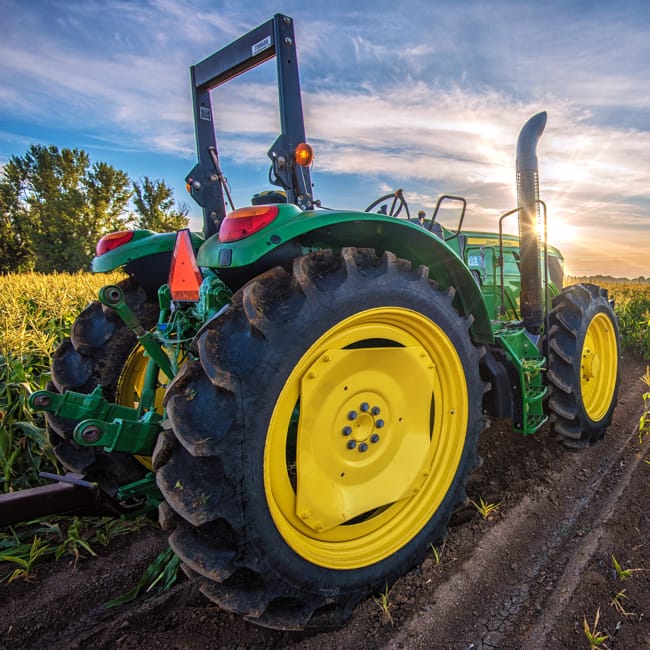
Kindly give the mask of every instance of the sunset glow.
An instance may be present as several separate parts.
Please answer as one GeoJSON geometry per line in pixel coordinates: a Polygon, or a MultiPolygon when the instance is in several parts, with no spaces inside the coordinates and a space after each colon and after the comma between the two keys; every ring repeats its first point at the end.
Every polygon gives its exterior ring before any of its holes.
{"type": "MultiPolygon", "coordinates": [[[[498,215],[515,207],[515,149],[519,129],[531,115],[546,109],[549,121],[538,145],[541,196],[549,208],[549,240],[559,247],[576,275],[650,276],[647,252],[650,241],[650,74],[650,14],[642,3],[526,2],[425,2],[406,0],[398,6],[385,0],[317,3],[263,0],[238,3],[182,0],[86,3],[64,0],[54,3],[3,0],[3,35],[0,46],[0,166],[35,143],[85,149],[93,161],[105,161],[135,177],[163,178],[189,207],[193,228],[200,229],[200,210],[185,193],[184,178],[196,161],[188,68],[234,38],[280,11],[294,17],[308,142],[315,148],[312,176],[316,198],[329,207],[363,209],[387,189],[403,188],[413,214],[422,208],[430,214],[440,193],[464,196],[468,200],[467,229],[497,230],[498,215]]],[[[274,68],[269,62],[213,93],[221,163],[237,206],[248,205],[253,194],[269,188],[267,151],[279,132],[274,68]]]]}

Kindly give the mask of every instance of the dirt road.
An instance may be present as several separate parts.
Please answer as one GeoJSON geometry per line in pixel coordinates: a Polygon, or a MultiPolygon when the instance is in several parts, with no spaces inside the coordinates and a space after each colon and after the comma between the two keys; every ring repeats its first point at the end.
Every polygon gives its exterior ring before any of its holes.
{"type": "Polygon", "coordinates": [[[650,482],[650,442],[639,446],[636,431],[642,404],[644,362],[625,357],[622,372],[622,383],[614,422],[604,441],[584,451],[567,451],[545,431],[527,439],[513,432],[506,422],[495,421],[479,442],[483,464],[472,476],[467,490],[471,499],[500,505],[486,521],[470,503],[454,515],[446,543],[387,591],[386,612],[380,607],[381,598],[364,600],[357,608],[350,622],[339,631],[307,635],[263,630],[216,609],[186,580],[159,597],[108,610],[101,605],[134,586],[146,566],[166,544],[161,532],[154,528],[111,545],[103,557],[80,561],[75,567],[63,560],[37,570],[35,582],[0,587],[0,646],[8,648],[278,648],[432,648],[465,650],[471,648],[537,649],[590,648],[583,629],[585,616],[591,628],[599,610],[598,632],[608,635],[609,648],[650,649],[650,558],[648,554],[650,482]],[[624,580],[616,574],[612,554],[624,569],[636,569],[624,580]]]}

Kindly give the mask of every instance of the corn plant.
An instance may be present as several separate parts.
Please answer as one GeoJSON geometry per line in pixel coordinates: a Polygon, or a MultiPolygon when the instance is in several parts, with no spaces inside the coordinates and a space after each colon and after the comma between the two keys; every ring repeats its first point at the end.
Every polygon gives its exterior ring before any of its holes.
{"type": "Polygon", "coordinates": [[[95,296],[98,289],[105,284],[118,280],[119,273],[108,277],[85,274],[46,275],[30,273],[26,274],[12,274],[0,277],[0,492],[6,492],[35,486],[42,483],[38,477],[39,471],[60,472],[60,467],[51,450],[45,434],[43,415],[31,412],[27,402],[32,392],[45,387],[49,376],[50,358],[59,342],[68,335],[74,318],[95,296]]]}
{"type": "Polygon", "coordinates": [[[625,569],[621,566],[614,554],[611,555],[613,565],[617,576],[621,580],[625,580],[630,577],[636,572],[644,570],[639,568],[631,569],[625,569]]]}
{"type": "Polygon", "coordinates": [[[486,503],[481,496],[479,498],[479,502],[477,503],[471,499],[470,502],[477,510],[484,520],[488,519],[493,513],[497,511],[500,506],[500,502],[495,504],[493,503],[486,503]]]}
{"type": "Polygon", "coordinates": [[[105,546],[114,538],[141,529],[148,521],[144,516],[130,520],[123,517],[118,519],[86,517],[55,517],[50,520],[40,519],[19,524],[0,531],[0,583],[21,577],[30,580],[34,566],[50,559],[58,559],[70,554],[76,562],[83,557],[83,552],[93,556],[97,555],[92,546],[98,544],[105,546]],[[6,573],[13,565],[18,565],[19,569],[6,573]]]}
{"type": "Polygon", "coordinates": [[[605,642],[609,639],[609,635],[603,633],[598,630],[599,619],[600,615],[600,608],[598,608],[594,619],[593,626],[590,626],[585,615],[583,618],[583,629],[589,643],[589,650],[597,650],[601,648],[608,648],[605,642]]]}
{"type": "Polygon", "coordinates": [[[374,601],[382,611],[382,614],[385,620],[392,626],[394,625],[394,620],[391,613],[392,603],[390,600],[390,590],[386,584],[385,590],[377,596],[373,596],[374,601]]]}
{"type": "Polygon", "coordinates": [[[435,565],[437,566],[441,563],[445,545],[444,542],[439,551],[437,548],[432,542],[430,546],[432,550],[433,557],[435,565]]]}
{"type": "Polygon", "coordinates": [[[8,577],[7,582],[10,583],[18,577],[28,580],[32,580],[32,570],[34,566],[38,561],[47,551],[49,547],[46,541],[35,535],[31,545],[24,545],[16,549],[12,552],[6,552],[0,553],[0,562],[6,562],[19,565],[8,577]]]}
{"type": "MultiPolygon", "coordinates": [[[[650,390],[649,390],[642,395],[644,406],[644,410],[639,421],[639,444],[643,444],[644,435],[650,431],[650,390]]],[[[640,378],[646,385],[650,389],[650,367],[646,366],[646,373],[640,378]]]]}
{"type": "Polygon", "coordinates": [[[618,613],[626,617],[632,616],[636,615],[632,612],[626,611],[623,602],[624,600],[628,600],[630,598],[626,595],[625,591],[627,590],[623,589],[617,592],[610,603],[610,606],[614,607],[618,613]]]}

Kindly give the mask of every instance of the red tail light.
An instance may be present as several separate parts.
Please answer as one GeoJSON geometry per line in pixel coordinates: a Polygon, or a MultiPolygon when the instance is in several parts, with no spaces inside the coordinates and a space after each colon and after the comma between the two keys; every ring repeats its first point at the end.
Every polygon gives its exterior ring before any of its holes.
{"type": "Polygon", "coordinates": [[[237,241],[249,236],[265,227],[275,219],[279,211],[279,207],[272,205],[261,205],[242,208],[229,213],[225,218],[221,224],[218,237],[220,242],[228,242],[237,241]]]}
{"type": "Polygon", "coordinates": [[[131,241],[134,235],[133,231],[121,231],[108,234],[102,237],[97,244],[96,249],[96,255],[100,256],[114,249],[131,241]]]}

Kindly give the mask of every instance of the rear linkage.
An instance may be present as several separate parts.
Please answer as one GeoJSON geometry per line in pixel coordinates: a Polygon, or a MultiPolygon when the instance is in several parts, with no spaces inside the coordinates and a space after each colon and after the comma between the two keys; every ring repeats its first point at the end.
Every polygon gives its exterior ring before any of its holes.
{"type": "MultiPolygon", "coordinates": [[[[120,452],[147,457],[152,455],[159,432],[166,427],[164,414],[156,409],[155,399],[160,372],[171,380],[178,371],[179,363],[191,355],[190,344],[199,327],[223,308],[230,300],[231,292],[215,273],[205,269],[202,281],[197,275],[194,289],[176,292],[182,299],[176,299],[172,286],[173,265],[169,283],[158,290],[160,309],[159,321],[154,331],[147,331],[126,303],[123,291],[116,285],[107,285],[100,290],[98,298],[102,304],[114,310],[133,333],[149,358],[142,389],[137,405],[132,407],[110,402],[104,398],[100,384],[89,394],[71,391],[62,394],[46,390],[35,391],[28,400],[32,410],[50,412],[58,417],[79,420],[73,434],[74,440],[80,447],[102,447],[105,452],[120,452]]],[[[40,477],[58,481],[52,485],[38,487],[0,496],[0,524],[6,525],[51,514],[138,515],[154,510],[162,500],[153,472],[149,472],[143,479],[120,487],[114,495],[108,495],[98,484],[86,481],[82,476],[75,474],[58,475],[42,473],[40,477]]],[[[190,241],[179,233],[177,246],[190,241]]]]}

